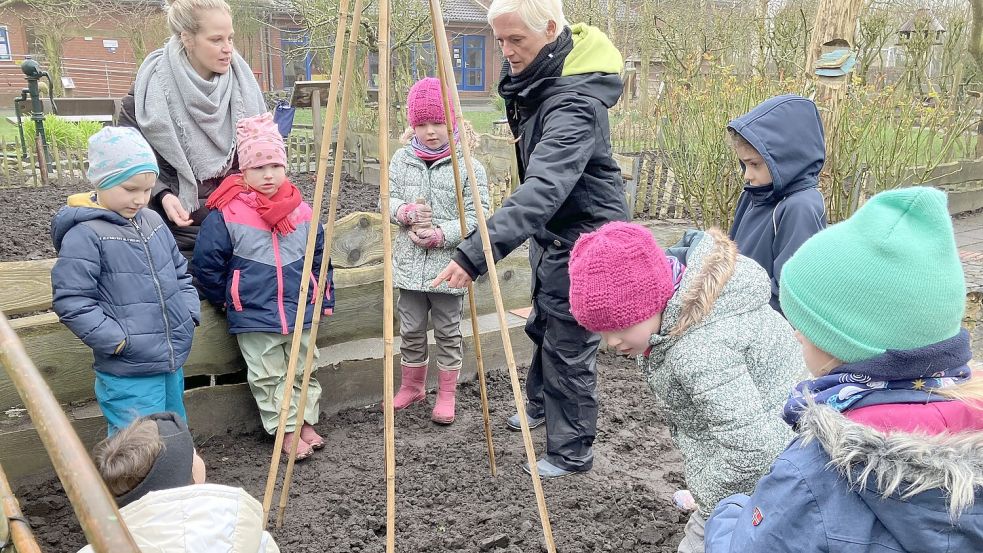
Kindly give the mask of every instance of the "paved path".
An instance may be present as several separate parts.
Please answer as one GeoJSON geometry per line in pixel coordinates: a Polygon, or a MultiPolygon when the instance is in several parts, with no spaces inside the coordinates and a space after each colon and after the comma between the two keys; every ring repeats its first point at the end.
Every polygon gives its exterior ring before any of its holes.
{"type": "Polygon", "coordinates": [[[953,223],[959,251],[963,264],[969,291],[983,292],[983,212],[979,212],[972,215],[954,218],[953,223]]]}

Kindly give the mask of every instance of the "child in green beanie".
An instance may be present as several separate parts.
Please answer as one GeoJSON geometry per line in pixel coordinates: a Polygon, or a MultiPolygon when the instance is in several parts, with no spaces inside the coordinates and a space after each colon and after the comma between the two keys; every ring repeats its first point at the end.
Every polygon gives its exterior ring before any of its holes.
{"type": "Polygon", "coordinates": [[[932,188],[914,187],[877,194],[852,217],[815,235],[784,265],[780,285],[781,308],[797,332],[812,379],[797,385],[785,406],[784,419],[800,434],[758,483],[753,496],[735,495],[720,502],[706,526],[707,553],[805,551],[983,551],[983,380],[972,372],[969,333],[961,328],[966,290],[945,194],[932,188]]]}

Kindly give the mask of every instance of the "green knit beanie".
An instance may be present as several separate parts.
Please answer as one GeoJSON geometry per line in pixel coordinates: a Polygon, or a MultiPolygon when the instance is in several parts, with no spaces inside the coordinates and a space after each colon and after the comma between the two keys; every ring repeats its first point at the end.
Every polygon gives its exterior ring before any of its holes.
{"type": "Polygon", "coordinates": [[[806,241],[783,267],[780,280],[780,303],[788,321],[819,349],[845,362],[856,362],[882,354],[888,349],[903,350],[919,348],[951,338],[959,332],[965,308],[965,281],[944,193],[932,188],[913,187],[882,192],[872,198],[847,220],[826,229],[806,241]]]}

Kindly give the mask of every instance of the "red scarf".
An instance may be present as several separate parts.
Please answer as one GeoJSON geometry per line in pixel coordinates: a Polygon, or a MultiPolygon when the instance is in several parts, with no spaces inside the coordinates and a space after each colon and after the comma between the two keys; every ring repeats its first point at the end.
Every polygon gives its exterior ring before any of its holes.
{"type": "MultiPolygon", "coordinates": [[[[275,194],[269,198],[259,193],[254,193],[257,213],[272,229],[282,235],[286,235],[296,230],[295,224],[291,221],[289,216],[303,201],[301,193],[289,180],[285,180],[275,194]]],[[[242,174],[234,174],[225,178],[220,185],[209,197],[206,203],[206,209],[222,209],[240,194],[253,192],[244,182],[242,174]]]]}

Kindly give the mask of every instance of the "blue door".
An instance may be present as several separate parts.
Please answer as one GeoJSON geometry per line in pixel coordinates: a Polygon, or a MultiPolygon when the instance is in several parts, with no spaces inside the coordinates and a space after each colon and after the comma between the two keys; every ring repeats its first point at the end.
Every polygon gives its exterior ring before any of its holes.
{"type": "Polygon", "coordinates": [[[283,33],[281,37],[281,45],[282,73],[283,77],[282,88],[286,89],[292,87],[296,81],[310,80],[313,55],[308,47],[309,39],[302,31],[283,33]]]}
{"type": "Polygon", "coordinates": [[[456,79],[458,83],[458,89],[462,91],[485,91],[485,37],[481,35],[462,35],[454,40],[452,53],[456,79]]]}

